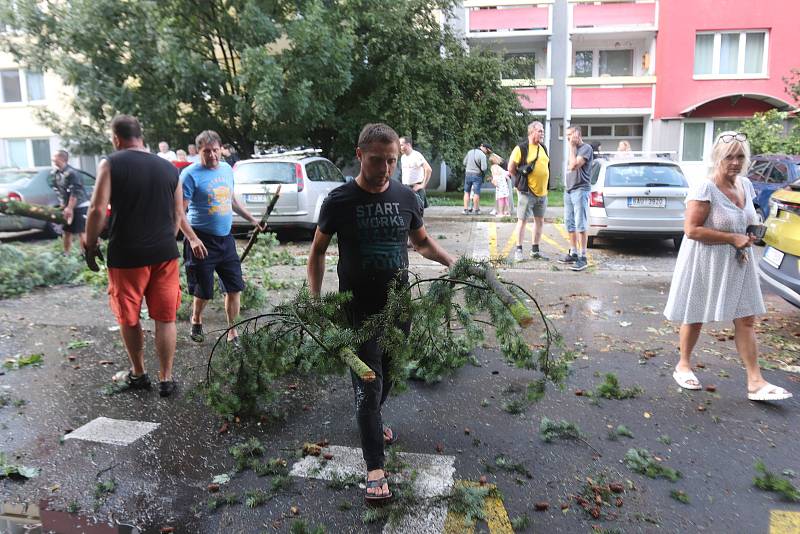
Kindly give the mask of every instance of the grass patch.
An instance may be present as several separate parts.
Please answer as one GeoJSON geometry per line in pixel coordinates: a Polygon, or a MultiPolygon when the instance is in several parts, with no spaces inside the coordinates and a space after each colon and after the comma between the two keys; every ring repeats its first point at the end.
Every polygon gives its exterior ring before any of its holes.
{"type": "Polygon", "coordinates": [[[631,448],[626,454],[624,460],[627,467],[636,472],[644,475],[650,478],[665,478],[673,482],[677,481],[682,476],[680,472],[660,464],[650,452],[642,448],[631,448]]]}
{"type": "Polygon", "coordinates": [[[540,424],[540,437],[545,443],[550,443],[557,439],[568,440],[579,440],[584,438],[584,434],[576,424],[563,419],[559,421],[553,421],[546,417],[543,417],[540,424]]]}
{"type": "Polygon", "coordinates": [[[766,467],[762,460],[758,460],[755,465],[756,471],[762,475],[754,477],[753,483],[756,487],[765,491],[774,492],[780,494],[781,498],[787,501],[796,502],[800,501],[800,491],[786,478],[781,477],[769,471],[766,467]]]}

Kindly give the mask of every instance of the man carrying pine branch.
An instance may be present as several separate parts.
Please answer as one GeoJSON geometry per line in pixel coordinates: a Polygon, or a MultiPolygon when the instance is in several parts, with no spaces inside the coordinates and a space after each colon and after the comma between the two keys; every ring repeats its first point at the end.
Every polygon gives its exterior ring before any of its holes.
{"type": "MultiPolygon", "coordinates": [[[[308,262],[308,275],[311,294],[319,297],[324,273],[326,251],[334,234],[338,236],[339,258],[338,266],[339,292],[352,292],[347,318],[355,330],[369,317],[381,311],[386,303],[390,286],[396,280],[408,284],[407,268],[409,264],[406,244],[408,239],[422,256],[450,267],[456,260],[426,233],[415,192],[390,179],[395,170],[399,153],[399,136],[388,124],[366,124],[360,134],[356,154],[362,168],[356,179],[333,190],[323,203],[308,262]]],[[[388,358],[374,337],[359,347],[358,355],[376,374],[376,380],[365,382],[351,372],[355,396],[357,417],[363,453],[367,468],[366,500],[380,501],[392,498],[384,470],[384,444],[395,442],[397,435],[382,423],[381,408],[389,393],[390,383],[388,358]]],[[[406,324],[402,328],[408,333],[410,325],[406,324]]]]}

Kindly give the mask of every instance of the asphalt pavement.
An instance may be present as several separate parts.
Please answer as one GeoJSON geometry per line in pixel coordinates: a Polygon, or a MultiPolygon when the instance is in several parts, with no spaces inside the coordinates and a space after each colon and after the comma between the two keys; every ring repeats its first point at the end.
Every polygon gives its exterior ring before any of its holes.
{"type": "MultiPolygon", "coordinates": [[[[677,353],[677,328],[661,316],[675,259],[671,241],[606,241],[590,251],[590,270],[576,273],[553,261],[507,261],[514,244],[513,223],[490,218],[474,219],[429,208],[426,219],[429,232],[453,252],[496,261],[502,276],[528,287],[577,355],[564,390],[548,387],[544,399],[528,404],[520,401],[537,373],[510,367],[490,344],[475,353],[480,366],[468,366],[436,385],[412,383],[408,391],[389,398],[383,416],[399,431],[401,458],[414,465],[423,484],[414,505],[391,522],[364,523],[363,489],[330,481],[331,473],[358,473],[358,438],[352,415],[352,393],[348,377],[294,377],[281,383],[280,417],[240,421],[227,428],[191,391],[203,379],[211,341],[200,345],[188,341],[188,324],[181,323],[175,373],[182,385],[176,398],[160,399],[156,392],[106,393],[111,376],[128,365],[104,294],[86,286],[53,288],[0,302],[0,350],[4,359],[41,352],[44,365],[6,371],[0,378],[0,393],[9,400],[0,410],[0,447],[9,461],[42,469],[39,477],[26,481],[0,479],[0,502],[36,503],[75,522],[92,520],[133,524],[146,533],[172,527],[177,532],[287,532],[299,520],[330,532],[471,532],[441,494],[468,481],[495,484],[501,495],[485,501],[487,520],[476,525],[474,532],[510,532],[510,520],[529,517],[525,532],[694,532],[747,533],[800,532],[800,506],[753,487],[756,460],[790,480],[798,472],[798,398],[779,403],[748,402],[744,374],[727,325],[708,325],[697,347],[696,373],[708,390],[683,392],[670,377],[677,353]],[[265,444],[265,458],[284,458],[293,474],[273,493],[273,477],[236,472],[228,448],[253,436],[265,444]],[[215,476],[230,474],[220,493],[235,493],[243,502],[246,492],[261,488],[272,497],[259,507],[234,504],[209,511],[209,485],[215,476]],[[631,448],[647,449],[663,465],[681,472],[678,480],[652,479],[631,470],[623,460],[631,448]],[[576,423],[584,438],[546,443],[538,436],[543,417],[576,423]],[[593,395],[608,373],[614,373],[623,388],[642,388],[637,397],[614,401],[593,395]],[[329,444],[330,465],[317,458],[299,460],[293,453],[307,441],[329,444]],[[593,488],[610,485],[621,490],[584,509],[580,499],[595,499],[593,488]],[[102,418],[134,422],[115,432],[102,418]],[[69,435],[92,421],[87,441],[69,435]],[[98,482],[116,481],[113,491],[98,490],[98,482]]],[[[764,376],[774,383],[800,394],[800,378],[791,371],[792,339],[800,339],[800,311],[767,292],[768,313],[759,324],[759,339],[770,367],[764,376]]],[[[562,225],[548,224],[541,249],[554,260],[567,246],[562,225]]],[[[303,266],[273,267],[275,279],[303,281],[303,266]]],[[[412,269],[427,275],[442,272],[440,267],[411,252],[412,269]]],[[[225,316],[218,307],[206,319],[210,328],[221,327],[225,316]]],[[[336,288],[335,268],[325,272],[325,288],[336,288]]],[[[307,252],[308,242],[287,246],[296,256],[307,252]]],[[[153,368],[152,333],[148,331],[148,362],[153,368]]],[[[535,325],[529,342],[539,341],[535,325]]],[[[97,524],[76,529],[92,533],[97,524]]]]}

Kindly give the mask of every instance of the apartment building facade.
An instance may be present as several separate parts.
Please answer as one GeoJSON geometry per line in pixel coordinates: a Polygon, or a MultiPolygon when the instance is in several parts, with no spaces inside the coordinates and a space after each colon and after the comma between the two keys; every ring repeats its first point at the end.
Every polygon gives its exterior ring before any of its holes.
{"type": "Polygon", "coordinates": [[[523,76],[504,76],[502,84],[513,87],[523,107],[545,124],[547,142],[553,155],[553,172],[563,176],[567,151],[563,130],[570,124],[581,124],[585,138],[605,151],[614,151],[621,140],[629,141],[633,150],[673,151],[689,173],[704,174],[714,133],[734,126],[755,112],[775,108],[787,111],[795,106],[784,90],[783,77],[789,75],[796,52],[797,39],[791,26],[800,14],[800,4],[790,0],[773,0],[756,4],[742,0],[496,0],[466,0],[451,22],[470,48],[487,47],[507,57],[533,58],[535,66],[523,76]]]}
{"type": "MultiPolygon", "coordinates": [[[[10,54],[0,53],[0,168],[7,167],[32,168],[51,165],[51,155],[63,147],[62,140],[38,119],[36,110],[45,109],[65,118],[70,113],[68,104],[71,89],[64,86],[60,78],[51,73],[31,71],[19,66],[10,54]]],[[[95,172],[97,159],[93,156],[78,156],[71,158],[70,163],[91,173],[95,172]]]]}

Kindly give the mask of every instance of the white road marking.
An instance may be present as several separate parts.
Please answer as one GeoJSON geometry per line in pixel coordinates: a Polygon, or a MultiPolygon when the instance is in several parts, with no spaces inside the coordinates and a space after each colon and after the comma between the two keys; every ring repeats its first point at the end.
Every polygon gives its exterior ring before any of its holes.
{"type": "Polygon", "coordinates": [[[64,439],[75,439],[115,445],[127,446],[148,434],[160,426],[160,423],[111,419],[104,417],[99,417],[66,435],[64,439]]]}
{"type": "Polygon", "coordinates": [[[479,221],[474,224],[470,237],[472,240],[472,247],[471,258],[477,261],[487,260],[490,256],[488,228],[489,226],[487,222],[479,221]]]}
{"type": "MultiPolygon", "coordinates": [[[[402,452],[397,455],[408,466],[406,470],[417,474],[414,484],[415,494],[424,499],[429,499],[448,495],[454,483],[454,456],[434,455],[402,452]]],[[[366,476],[366,466],[360,449],[340,446],[330,446],[322,450],[333,455],[331,460],[326,461],[319,457],[309,456],[295,463],[292,467],[290,475],[300,477],[330,480],[355,475],[361,477],[366,476]]],[[[412,514],[405,516],[400,524],[386,525],[383,533],[392,534],[438,534],[443,531],[447,513],[446,504],[431,504],[427,506],[421,506],[412,514]]],[[[402,481],[402,475],[393,473],[391,478],[402,481]]]]}

